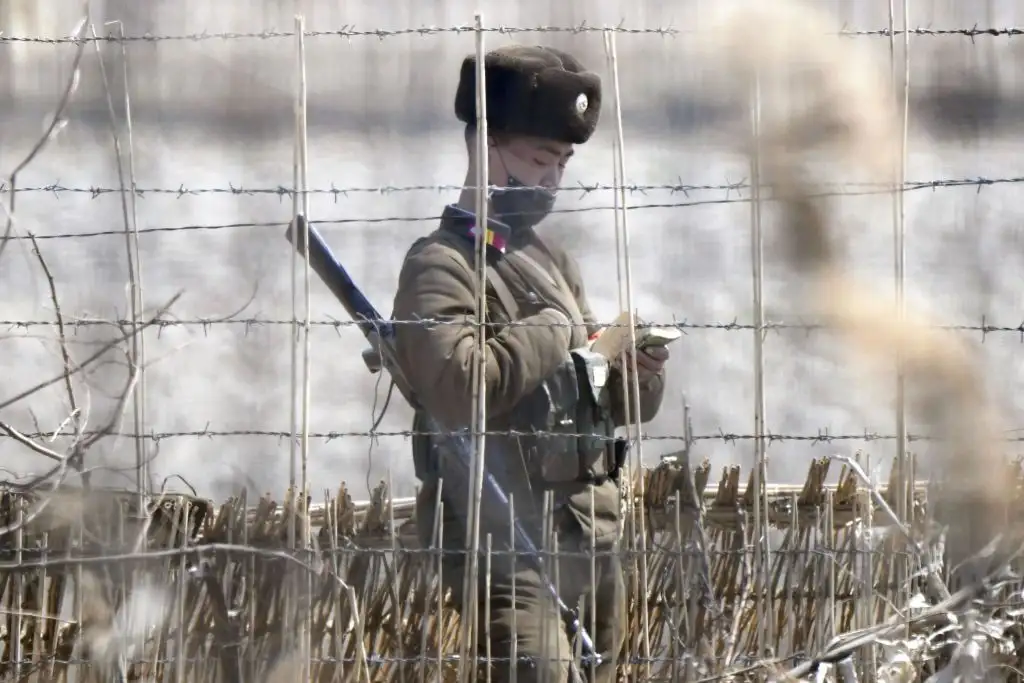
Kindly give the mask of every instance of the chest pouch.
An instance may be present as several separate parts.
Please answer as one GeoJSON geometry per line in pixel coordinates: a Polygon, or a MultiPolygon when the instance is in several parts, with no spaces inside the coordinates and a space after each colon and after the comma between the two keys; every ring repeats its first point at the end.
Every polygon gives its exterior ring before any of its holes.
{"type": "Polygon", "coordinates": [[[553,484],[586,481],[608,476],[614,461],[614,429],[606,403],[607,392],[603,391],[608,379],[609,365],[604,356],[583,348],[572,351],[564,363],[522,403],[516,412],[517,429],[533,433],[521,440],[531,475],[544,482],[553,484]]]}

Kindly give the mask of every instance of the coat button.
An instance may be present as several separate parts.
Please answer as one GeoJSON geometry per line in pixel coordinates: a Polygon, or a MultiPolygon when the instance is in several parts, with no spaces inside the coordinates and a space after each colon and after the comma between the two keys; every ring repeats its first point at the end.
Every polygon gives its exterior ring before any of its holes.
{"type": "Polygon", "coordinates": [[[534,292],[528,292],[526,296],[527,300],[530,304],[536,304],[540,301],[538,295],[534,292]]]}

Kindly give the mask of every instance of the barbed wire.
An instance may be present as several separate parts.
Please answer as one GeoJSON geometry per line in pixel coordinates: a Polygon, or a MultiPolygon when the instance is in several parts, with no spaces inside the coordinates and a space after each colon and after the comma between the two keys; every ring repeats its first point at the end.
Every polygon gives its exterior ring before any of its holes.
{"type": "MultiPolygon", "coordinates": [[[[288,223],[281,221],[262,222],[237,222],[218,224],[200,224],[154,227],[141,227],[136,230],[140,234],[228,230],[247,228],[284,228],[288,223]]],[[[747,204],[753,200],[749,197],[733,197],[727,196],[722,198],[671,202],[632,203],[622,208],[629,211],[663,209],[688,208],[699,206],[739,204],[747,204]]],[[[417,223],[441,220],[439,213],[426,216],[403,216],[336,218],[321,219],[314,222],[315,225],[336,225],[398,223],[417,223]]],[[[939,180],[931,181],[903,190],[907,191],[943,187],[976,186],[979,192],[983,187],[996,184],[1024,182],[1024,177],[989,178],[939,180]]],[[[70,233],[40,234],[33,236],[36,240],[79,239],[109,236],[124,237],[124,229],[111,229],[70,233]]],[[[810,195],[813,199],[840,196],[859,196],[892,193],[889,189],[839,192],[821,192],[810,195]]],[[[572,214],[613,211],[615,206],[600,206],[561,208],[552,210],[551,214],[572,214]]],[[[27,235],[11,235],[8,240],[29,240],[34,238],[27,235]]],[[[775,201],[774,196],[762,196],[760,201],[775,201]]],[[[738,189],[731,185],[721,185],[717,189],[738,189]]]]}
{"type": "MultiPolygon", "coordinates": [[[[729,192],[749,190],[754,187],[745,180],[732,183],[706,184],[690,184],[681,182],[645,184],[639,183],[618,185],[602,183],[581,183],[553,188],[561,193],[575,192],[585,195],[601,191],[625,190],[631,193],[662,191],[674,194],[704,191],[722,191],[729,192]]],[[[137,198],[149,195],[171,195],[177,198],[214,194],[241,196],[271,195],[289,199],[300,192],[285,186],[247,188],[230,183],[225,187],[186,187],[183,183],[177,187],[137,187],[132,191],[137,198]]],[[[330,187],[306,189],[304,195],[330,195],[336,200],[351,194],[373,194],[386,195],[410,192],[449,192],[476,188],[472,186],[439,184],[360,186],[337,187],[332,183],[330,187]]],[[[976,177],[905,181],[899,189],[905,192],[928,189],[976,186],[980,189],[985,186],[1024,183],[1024,176],[988,178],[976,177]]],[[[94,199],[107,195],[123,193],[121,188],[97,186],[66,186],[54,182],[47,185],[14,188],[13,193],[82,194],[94,199]]],[[[891,185],[877,182],[846,182],[824,184],[830,188],[869,188],[875,192],[887,194],[892,192],[891,185]]],[[[842,196],[862,193],[841,189],[831,189],[826,196],[842,196]]],[[[13,192],[0,181],[0,194],[13,192]]],[[[761,185],[762,190],[771,190],[771,185],[761,185]]]]}
{"type": "MultiPolygon", "coordinates": [[[[831,330],[831,326],[824,322],[793,322],[767,321],[759,327],[753,324],[740,322],[736,319],[723,322],[691,322],[685,319],[665,322],[644,321],[645,326],[674,328],[684,333],[691,330],[744,331],[780,332],[784,330],[796,330],[808,333],[831,330]]],[[[251,318],[183,319],[160,319],[146,320],[147,327],[156,329],[158,336],[162,329],[174,327],[200,327],[206,329],[218,326],[241,326],[246,328],[244,334],[256,327],[305,325],[303,320],[255,317],[251,318]]],[[[494,322],[488,321],[419,319],[415,320],[388,320],[389,325],[452,326],[472,328],[549,327],[574,327],[571,323],[543,323],[527,321],[494,322]]],[[[935,324],[932,329],[954,332],[977,332],[984,336],[996,333],[1014,333],[1020,335],[1020,341],[1024,344],[1024,321],[1014,326],[990,324],[983,315],[980,324],[935,324]]],[[[127,319],[66,318],[62,321],[64,328],[113,327],[124,328],[141,324],[127,319]]],[[[0,327],[11,329],[28,329],[38,327],[52,327],[58,324],[56,320],[0,320],[0,327]]],[[[309,321],[310,327],[340,329],[362,325],[361,321],[328,318],[309,321]]],[[[609,328],[629,326],[615,321],[602,322],[595,321],[593,325],[609,328]]]]}
{"type": "MultiPolygon", "coordinates": [[[[573,26],[538,25],[534,26],[491,26],[480,28],[468,24],[448,26],[423,26],[394,29],[358,29],[351,25],[345,25],[337,29],[304,31],[303,35],[310,38],[327,37],[350,39],[357,38],[376,38],[381,40],[392,37],[413,36],[422,37],[447,34],[470,34],[478,32],[506,35],[530,33],[613,33],[629,35],[658,35],[665,37],[694,34],[700,31],[679,29],[671,26],[659,27],[629,27],[621,23],[614,26],[593,26],[584,22],[573,26]]],[[[214,40],[267,40],[296,37],[296,31],[265,30],[256,32],[204,32],[185,34],[158,34],[118,35],[113,33],[80,37],[8,36],[0,35],[0,43],[31,43],[54,44],[160,42],[200,42],[214,40]]],[[[888,37],[908,34],[918,36],[959,36],[974,39],[980,37],[1008,37],[1024,35],[1024,28],[1012,27],[974,27],[944,28],[919,27],[910,29],[850,29],[845,27],[831,34],[849,37],[888,37]]]]}
{"type": "MultiPolygon", "coordinates": [[[[762,440],[769,444],[791,442],[822,444],[851,441],[868,442],[895,441],[899,436],[867,431],[858,434],[848,433],[833,434],[826,427],[813,434],[776,434],[768,430],[762,435],[720,431],[716,433],[685,435],[643,433],[638,437],[644,441],[673,441],[684,442],[688,438],[693,441],[717,441],[728,443],[762,440]]],[[[151,441],[155,443],[174,438],[200,438],[255,437],[285,439],[301,439],[301,434],[280,430],[250,429],[211,429],[208,425],[200,429],[139,433],[115,431],[93,432],[85,431],[81,433],[65,430],[49,432],[19,432],[20,437],[49,441],[59,437],[83,438],[94,435],[151,441]]],[[[425,436],[435,438],[456,436],[468,438],[474,436],[518,438],[554,438],[561,439],[571,437],[613,441],[617,437],[578,433],[542,431],[523,431],[510,429],[473,432],[466,430],[451,431],[381,430],[343,431],[310,431],[307,437],[328,442],[346,438],[372,438],[425,436]]],[[[945,438],[924,434],[908,434],[908,442],[944,442],[945,438]]],[[[1012,430],[1004,435],[1001,441],[1008,443],[1024,443],[1024,430],[1012,430]]],[[[6,434],[0,434],[0,438],[14,438],[6,434]]]]}

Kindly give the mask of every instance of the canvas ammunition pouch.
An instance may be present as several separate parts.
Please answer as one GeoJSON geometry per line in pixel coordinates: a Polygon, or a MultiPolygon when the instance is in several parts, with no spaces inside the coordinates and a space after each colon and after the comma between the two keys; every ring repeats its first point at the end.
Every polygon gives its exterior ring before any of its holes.
{"type": "MultiPolygon", "coordinates": [[[[615,437],[606,385],[609,371],[607,358],[584,348],[572,351],[564,363],[544,382],[521,402],[511,416],[508,427],[516,434],[528,478],[539,484],[596,483],[609,478],[616,480],[626,458],[626,440],[615,437]]],[[[440,475],[432,438],[427,432],[425,415],[417,410],[413,425],[413,455],[415,476],[423,482],[440,475]]]]}
{"type": "Polygon", "coordinates": [[[530,479],[549,484],[596,481],[615,476],[622,462],[617,463],[616,452],[622,450],[616,443],[606,387],[610,366],[604,356],[582,348],[571,351],[566,361],[516,408],[511,419],[512,429],[526,434],[518,437],[530,479]]]}

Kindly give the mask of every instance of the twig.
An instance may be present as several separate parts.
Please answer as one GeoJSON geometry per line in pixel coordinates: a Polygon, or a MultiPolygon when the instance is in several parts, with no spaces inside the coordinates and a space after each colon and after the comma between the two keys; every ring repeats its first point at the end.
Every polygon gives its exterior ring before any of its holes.
{"type": "Polygon", "coordinates": [[[63,463],[65,457],[50,449],[38,443],[32,439],[26,436],[5,422],[0,421],[0,429],[6,433],[16,441],[27,447],[31,450],[52,460],[59,463],[63,463]]]}
{"type": "Polygon", "coordinates": [[[10,197],[8,206],[0,205],[6,215],[6,222],[3,236],[0,240],[0,259],[3,254],[13,230],[17,176],[38,156],[45,147],[67,124],[67,120],[63,118],[63,114],[80,82],[80,65],[86,43],[80,39],[82,31],[89,21],[90,13],[89,0],[84,3],[84,15],[74,29],[69,38],[76,41],[77,45],[70,75],[57,106],[42,136],[36,142],[25,158],[16,166],[8,177],[7,185],[10,197]]]}
{"type": "Polygon", "coordinates": [[[737,532],[737,544],[740,550],[738,564],[741,578],[736,598],[733,603],[733,611],[731,623],[726,634],[725,655],[722,661],[722,666],[726,667],[731,665],[735,657],[740,638],[740,631],[747,603],[751,600],[751,588],[756,586],[757,579],[751,566],[750,555],[747,551],[747,528],[745,511],[740,510],[739,528],[737,532]]]}
{"type": "Polygon", "coordinates": [[[684,449],[682,455],[682,463],[685,479],[686,493],[693,506],[693,530],[698,544],[699,556],[699,576],[702,594],[702,600],[705,604],[705,608],[711,611],[713,619],[718,623],[724,617],[721,607],[716,600],[711,582],[710,568],[711,564],[708,550],[707,535],[705,528],[705,512],[702,497],[698,495],[695,484],[691,458],[693,442],[692,421],[689,405],[684,394],[683,398],[684,410],[684,449]]]}
{"type": "MultiPolygon", "coordinates": [[[[219,316],[206,316],[192,322],[205,326],[231,322],[245,311],[255,300],[259,290],[259,283],[257,282],[249,296],[241,306],[229,313],[219,316]]],[[[70,325],[82,324],[92,326],[106,326],[115,327],[123,332],[123,325],[132,323],[127,320],[115,320],[99,318],[83,315],[72,315],[70,325]]],[[[153,321],[158,325],[165,326],[176,322],[180,319],[169,311],[163,311],[165,316],[153,321]]],[[[285,321],[290,325],[293,321],[285,321]]],[[[90,342],[78,342],[84,344],[90,342]]]]}
{"type": "MultiPolygon", "coordinates": [[[[0,538],[8,534],[18,531],[36,519],[49,505],[54,500],[52,496],[48,495],[43,497],[29,513],[19,515],[15,523],[0,528],[0,538]]],[[[55,455],[59,458],[60,462],[58,469],[58,476],[50,486],[49,493],[52,494],[63,482],[66,476],[70,458],[70,454],[65,456],[61,456],[51,451],[49,455],[55,455]]],[[[43,448],[36,443],[37,448],[43,448]]],[[[31,446],[34,451],[35,447],[31,446]]],[[[21,560],[17,561],[22,564],[21,560]]],[[[0,572],[4,571],[0,568],[0,572]]]]}
{"type": "MultiPolygon", "coordinates": [[[[162,315],[180,298],[183,293],[179,292],[172,297],[152,318],[140,326],[138,330],[127,334],[122,334],[117,338],[103,345],[100,349],[74,368],[70,374],[76,374],[92,364],[111,349],[122,343],[137,332],[159,322],[162,315]]],[[[39,391],[65,379],[65,372],[58,376],[39,383],[0,403],[0,410],[7,408],[39,391]]]]}
{"type": "MultiPolygon", "coordinates": [[[[70,412],[69,419],[73,422],[76,441],[81,438],[83,427],[71,377],[72,371],[72,362],[69,351],[64,321],[56,289],[55,281],[46,261],[41,252],[34,234],[29,231],[28,236],[32,244],[32,248],[47,281],[51,299],[53,305],[58,333],[58,339],[64,371],[64,379],[65,389],[68,397],[70,412]]],[[[76,468],[82,478],[83,487],[90,487],[90,477],[84,468],[84,461],[82,457],[73,458],[72,466],[76,468]]]]}
{"type": "MultiPolygon", "coordinates": [[[[41,252],[37,241],[33,233],[29,231],[28,236],[31,241],[33,251],[46,278],[51,298],[54,308],[59,337],[59,345],[63,364],[65,369],[64,378],[67,395],[72,416],[77,416],[78,408],[74,390],[71,380],[71,370],[72,362],[69,354],[64,322],[53,276],[41,252]]],[[[78,418],[74,417],[73,419],[77,428],[78,418]]]]}
{"type": "MultiPolygon", "coordinates": [[[[97,40],[94,44],[108,111],[109,124],[116,164],[124,230],[129,291],[129,308],[133,329],[138,325],[142,307],[142,292],[139,280],[139,256],[134,189],[134,157],[131,145],[129,118],[129,158],[132,190],[130,194],[125,180],[124,159],[110,84],[100,48],[100,44],[97,40]]],[[[127,354],[129,365],[130,387],[141,382],[145,364],[143,335],[141,331],[130,337],[131,352],[127,354]]],[[[145,466],[146,462],[144,440],[137,436],[135,440],[137,475],[137,483],[143,506],[148,487],[148,473],[145,466]]],[[[133,390],[135,434],[143,433],[144,418],[142,398],[133,390]]],[[[122,42],[122,57],[125,80],[126,116],[131,116],[128,100],[127,59],[125,47],[122,42]]],[[[89,26],[93,38],[97,37],[94,24],[89,26]]],[[[123,25],[119,28],[124,35],[123,25]]]]}
{"type": "MultiPolygon", "coordinates": [[[[117,404],[107,424],[98,429],[90,431],[84,439],[76,442],[70,456],[73,464],[83,459],[85,453],[98,441],[114,432],[116,425],[122,418],[126,408],[128,398],[132,395],[138,375],[134,365],[129,361],[129,373],[123,389],[118,395],[117,404]]],[[[37,477],[25,484],[10,484],[18,490],[26,491],[34,488],[60,471],[60,465],[37,477]]],[[[87,488],[89,474],[101,468],[88,468],[78,467],[79,472],[83,479],[83,485],[87,488]]],[[[152,452],[142,464],[147,467],[159,455],[159,441],[152,452]]],[[[60,434],[69,416],[54,432],[51,442],[60,434]]],[[[104,471],[125,472],[124,468],[104,467],[104,471]]],[[[122,333],[126,335],[132,334],[121,327],[122,333]]],[[[157,358],[147,365],[157,362],[162,358],[157,358]]],[[[37,432],[42,431],[36,423],[37,432]]],[[[25,438],[29,438],[24,435],[19,435],[25,438]]],[[[135,469],[139,468],[137,462],[135,469]]],[[[103,366],[102,362],[97,366],[103,366]]],[[[86,433],[82,431],[79,435],[86,433]]]]}
{"type": "Polygon", "coordinates": [[[990,589],[984,581],[963,588],[933,607],[915,616],[905,619],[899,614],[889,618],[885,623],[862,630],[859,634],[851,638],[849,634],[837,638],[840,642],[822,654],[784,673],[782,679],[795,679],[813,672],[822,664],[840,661],[866,645],[899,632],[910,624],[926,621],[942,616],[961,608],[990,589]]]}
{"type": "MultiPolygon", "coordinates": [[[[616,234],[617,256],[621,263],[619,284],[628,316],[629,338],[629,348],[634,350],[619,362],[622,370],[624,399],[628,434],[636,470],[642,474],[636,479],[637,491],[628,491],[641,501],[645,499],[643,469],[643,440],[640,436],[642,427],[640,412],[641,408],[640,382],[636,354],[637,343],[636,328],[637,322],[633,295],[630,241],[626,194],[621,187],[616,194],[616,234]],[[635,415],[629,415],[629,405],[632,399],[635,415]]],[[[612,79],[615,120],[615,172],[620,185],[625,183],[624,138],[623,115],[615,32],[606,30],[604,34],[605,53],[612,79]]],[[[644,659],[643,674],[639,680],[645,680],[651,678],[650,659],[650,629],[647,586],[645,584],[640,595],[642,632],[641,637],[642,654],[644,659]]],[[[638,542],[639,568],[643,583],[649,581],[646,524],[645,515],[640,514],[638,526],[633,514],[632,542],[638,542]]]]}
{"type": "MultiPolygon", "coordinates": [[[[93,432],[82,442],[81,447],[83,453],[95,443],[112,432],[117,424],[122,419],[127,406],[128,398],[133,395],[141,369],[131,360],[129,351],[123,351],[128,358],[128,374],[125,381],[125,385],[118,396],[117,403],[111,415],[110,419],[105,426],[93,432]]],[[[142,432],[136,432],[137,436],[142,432]]],[[[136,467],[140,466],[137,461],[136,467]]]]}
{"type": "Polygon", "coordinates": [[[889,520],[899,531],[917,555],[922,559],[927,575],[927,587],[933,594],[933,598],[937,600],[944,600],[950,597],[949,591],[925,555],[925,550],[913,536],[910,530],[901,522],[896,514],[859,464],[849,457],[840,455],[832,455],[831,459],[840,461],[847,465],[858,477],[865,484],[872,499],[889,520]]]}
{"type": "MultiPolygon", "coordinates": [[[[133,321],[137,321],[145,307],[145,292],[139,235],[137,202],[134,145],[127,42],[121,42],[122,78],[124,90],[124,107],[125,129],[128,153],[128,172],[131,189],[130,197],[131,221],[131,245],[128,251],[133,252],[136,267],[135,278],[137,282],[135,308],[133,312],[133,321]]],[[[146,368],[148,367],[146,350],[145,335],[139,335],[135,361],[139,368],[138,386],[134,404],[136,432],[140,435],[147,420],[146,407],[147,396],[146,385],[146,368]]],[[[144,456],[143,440],[139,437],[136,441],[137,464],[139,468],[137,486],[140,493],[140,506],[146,502],[151,485],[149,469],[144,456]]],[[[123,38],[125,34],[123,22],[118,21],[119,35],[123,38]]]]}

